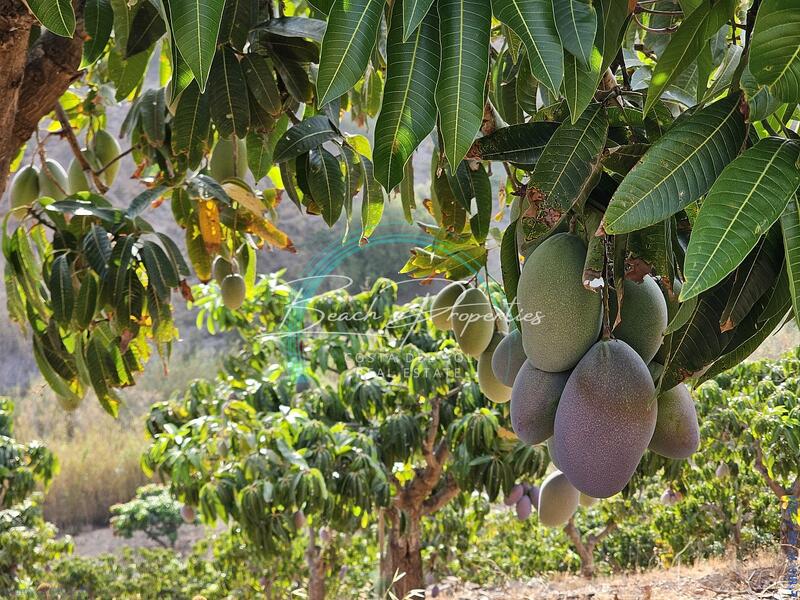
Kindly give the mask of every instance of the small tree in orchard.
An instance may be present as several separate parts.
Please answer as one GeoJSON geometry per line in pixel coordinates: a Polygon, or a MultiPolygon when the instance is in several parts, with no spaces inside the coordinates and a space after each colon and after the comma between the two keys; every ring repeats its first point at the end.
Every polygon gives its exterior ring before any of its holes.
{"type": "MultiPolygon", "coordinates": [[[[110,524],[115,534],[125,538],[131,538],[137,532],[142,532],[151,540],[163,547],[174,547],[180,526],[187,520],[190,524],[195,521],[191,518],[185,518],[182,514],[181,505],[170,494],[166,487],[156,484],[149,484],[138,489],[134,498],[128,502],[111,506],[110,511],[111,515],[110,524]]],[[[187,517],[193,516],[184,511],[187,517]]]]}
{"type": "Polygon", "coordinates": [[[339,290],[310,299],[296,330],[269,333],[268,328],[243,324],[238,327],[245,340],[242,351],[230,359],[215,383],[195,383],[185,397],[154,407],[149,421],[154,440],[145,462],[169,478],[174,492],[187,502],[198,503],[206,518],[229,517],[236,519],[257,548],[268,551],[297,531],[297,513],[301,510],[316,528],[322,523],[342,532],[377,520],[382,543],[381,575],[389,583],[397,572],[404,576],[393,586],[399,596],[423,587],[421,519],[433,515],[461,492],[483,491],[491,500],[511,488],[517,478],[540,476],[547,464],[544,451],[521,444],[505,426],[507,416],[501,406],[490,402],[478,391],[473,364],[448,338],[430,325],[424,299],[396,307],[396,284],[380,279],[369,292],[352,296],[339,290]],[[276,363],[277,357],[289,358],[299,344],[298,363],[276,363]]]}
{"type": "Polygon", "coordinates": [[[58,471],[58,463],[51,451],[37,441],[24,445],[13,438],[13,404],[8,398],[0,398],[0,593],[5,597],[14,597],[19,592],[31,589],[32,583],[38,580],[50,562],[71,551],[71,543],[68,539],[56,541],[54,527],[42,518],[39,494],[34,493],[38,485],[47,486],[58,471]]]}
{"type": "MultiPolygon", "coordinates": [[[[737,479],[747,480],[754,472],[774,497],[771,513],[780,508],[780,543],[787,556],[795,558],[800,540],[800,509],[798,505],[800,493],[800,386],[800,360],[795,352],[774,363],[763,361],[741,365],[701,387],[698,396],[701,403],[709,407],[704,426],[709,446],[718,452],[720,463],[710,465],[719,479],[732,482],[728,486],[735,488],[737,479]]],[[[736,496],[746,505],[748,501],[744,494],[736,496]]],[[[761,511],[766,507],[752,506],[749,511],[761,511]]]]}

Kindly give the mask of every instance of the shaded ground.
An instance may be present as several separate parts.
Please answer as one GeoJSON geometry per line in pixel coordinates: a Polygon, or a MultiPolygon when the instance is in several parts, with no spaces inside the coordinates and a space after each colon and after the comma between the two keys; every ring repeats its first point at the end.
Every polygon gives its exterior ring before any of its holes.
{"type": "Polygon", "coordinates": [[[794,598],[782,582],[784,575],[784,561],[773,555],[742,562],[710,561],[689,567],[676,567],[666,570],[654,570],[639,574],[600,577],[590,582],[579,577],[561,575],[550,578],[534,578],[527,582],[510,582],[502,587],[484,588],[451,580],[440,583],[438,596],[431,587],[426,597],[447,600],[689,600],[709,599],[725,600],[794,598]]]}

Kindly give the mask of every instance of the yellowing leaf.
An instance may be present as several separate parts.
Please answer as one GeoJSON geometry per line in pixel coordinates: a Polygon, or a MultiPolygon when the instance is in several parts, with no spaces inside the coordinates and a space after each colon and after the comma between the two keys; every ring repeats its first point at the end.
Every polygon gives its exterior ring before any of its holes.
{"type": "Polygon", "coordinates": [[[208,253],[214,255],[218,253],[221,243],[222,236],[221,234],[219,210],[215,201],[211,200],[199,200],[198,223],[203,242],[208,253]]]}

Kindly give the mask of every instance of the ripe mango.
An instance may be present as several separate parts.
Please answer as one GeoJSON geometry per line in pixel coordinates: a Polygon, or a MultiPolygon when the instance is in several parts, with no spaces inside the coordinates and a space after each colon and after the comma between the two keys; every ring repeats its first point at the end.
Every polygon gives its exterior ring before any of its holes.
{"type": "Polygon", "coordinates": [[[431,320],[436,327],[441,330],[452,330],[451,316],[453,305],[466,288],[461,282],[452,282],[443,288],[435,297],[431,306],[430,314],[431,320]]]}
{"type": "Polygon", "coordinates": [[[505,385],[496,378],[492,368],[493,356],[499,344],[504,337],[502,333],[496,331],[489,345],[479,358],[477,368],[479,386],[483,394],[492,401],[498,403],[507,403],[511,396],[511,387],[505,385]]]}
{"type": "Polygon", "coordinates": [[[553,435],[555,415],[560,398],[570,374],[570,372],[552,373],[536,369],[528,359],[523,365],[516,378],[512,389],[510,411],[512,427],[518,438],[526,444],[533,445],[544,442],[553,435]]]}
{"type": "MultiPolygon", "coordinates": [[[[641,283],[625,279],[621,314],[622,322],[613,330],[613,336],[627,343],[640,355],[645,363],[649,363],[656,354],[663,341],[663,333],[668,323],[668,316],[667,305],[662,291],[655,279],[647,274],[641,283]]],[[[609,299],[610,309],[610,322],[613,323],[617,313],[616,294],[611,294],[609,299]]]]}
{"type": "Polygon", "coordinates": [[[477,358],[481,355],[488,346],[493,336],[495,319],[489,299],[483,291],[477,288],[469,288],[460,295],[453,306],[451,320],[456,339],[464,353],[477,358]]]}
{"type": "Polygon", "coordinates": [[[570,482],[563,472],[553,471],[544,481],[540,487],[538,508],[540,524],[550,527],[558,527],[566,524],[576,511],[579,503],[579,492],[570,482]]]}
{"type": "Polygon", "coordinates": [[[700,438],[698,421],[694,402],[686,385],[682,383],[677,386],[661,394],[658,399],[658,412],[655,430],[649,446],[651,450],[664,457],[676,459],[686,459],[699,448],[700,438]]]}
{"type": "Polygon", "coordinates": [[[502,339],[494,351],[492,359],[492,369],[495,376],[500,383],[509,387],[513,386],[516,377],[527,358],[523,350],[521,333],[519,329],[515,329],[502,339]]]}
{"type": "Polygon", "coordinates": [[[525,263],[519,280],[517,294],[522,332],[523,347],[528,358],[537,369],[552,372],[560,372],[572,369],[597,339],[600,332],[602,311],[600,294],[584,289],[582,277],[587,248],[582,240],[570,233],[559,233],[549,238],[536,248],[525,263]]]}
{"type": "Polygon", "coordinates": [[[571,373],[560,399],[555,417],[554,438],[555,451],[561,468],[573,485],[585,494],[597,498],[605,498],[620,492],[631,478],[653,435],[657,417],[657,404],[654,397],[655,389],[650,372],[640,356],[625,342],[615,339],[598,342],[589,350],[571,373]]]}

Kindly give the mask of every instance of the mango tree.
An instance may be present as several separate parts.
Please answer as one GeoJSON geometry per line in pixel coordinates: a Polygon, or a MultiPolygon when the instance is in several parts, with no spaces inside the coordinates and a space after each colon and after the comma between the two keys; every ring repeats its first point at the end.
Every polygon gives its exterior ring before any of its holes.
{"type": "Polygon", "coordinates": [[[273,209],[281,194],[328,225],[358,212],[352,200],[361,189],[361,236],[369,240],[381,218],[386,193],[398,193],[410,221],[414,216],[412,153],[434,131],[428,248],[415,248],[405,271],[416,276],[439,274],[458,279],[485,266],[495,235],[490,233],[491,214],[518,197],[520,206],[500,248],[509,303],[516,297],[517,254],[577,217],[594,249],[585,280],[610,284],[651,273],[661,279],[672,300],[681,281],[684,310],[665,351],[664,385],[673,385],[713,365],[716,372],[738,363],[796,306],[798,144],[795,140],[800,10],[791,0],[701,0],[654,8],[647,2],[518,0],[421,3],[406,1],[239,3],[232,0],[131,2],[44,0],[30,3],[8,0],[3,6],[0,90],[5,100],[0,111],[0,190],[11,172],[17,172],[10,199],[21,222],[9,222],[4,246],[11,317],[32,327],[37,360],[51,386],[71,405],[90,387],[113,413],[116,388],[131,385],[147,356],[148,339],[163,351],[176,335],[168,315],[173,293],[191,273],[206,282],[217,256],[232,301],[253,290],[254,250],[265,245],[292,250],[292,241],[275,225],[273,209]],[[185,229],[185,249],[155,236],[139,218],[145,210],[169,200],[177,223],[185,229]],[[125,154],[133,158],[143,193],[125,199],[122,211],[107,207],[107,191],[125,154]],[[377,116],[372,140],[343,133],[340,119],[348,113],[358,122],[377,116]],[[67,144],[75,157],[68,172],[46,157],[47,141],[67,144]],[[128,99],[130,110],[120,131],[107,131],[107,107],[128,99]],[[153,55],[160,56],[158,84],[144,77],[153,55]],[[488,171],[505,173],[499,189],[492,190],[488,171]]]}
{"type": "MultiPolygon", "coordinates": [[[[237,328],[244,339],[241,350],[227,361],[225,369],[214,382],[195,382],[185,396],[154,406],[148,424],[154,441],[145,459],[147,465],[169,479],[174,493],[185,502],[198,505],[207,520],[234,519],[259,550],[278,553],[281,544],[298,531],[298,510],[317,530],[322,524],[343,532],[377,521],[382,551],[381,573],[386,584],[400,575],[393,588],[400,597],[423,586],[421,519],[432,516],[459,494],[482,491],[491,499],[511,488],[517,478],[540,475],[547,464],[545,451],[522,444],[504,426],[508,412],[484,398],[476,385],[474,365],[448,339],[429,324],[424,298],[402,306],[396,304],[397,284],[380,279],[371,290],[354,295],[337,290],[306,300],[298,321],[298,303],[285,306],[289,330],[260,325],[246,311],[260,311],[257,301],[242,308],[237,328]]],[[[225,307],[209,310],[205,317],[228,323],[225,307]]],[[[265,290],[265,299],[275,295],[265,290]]]]}

